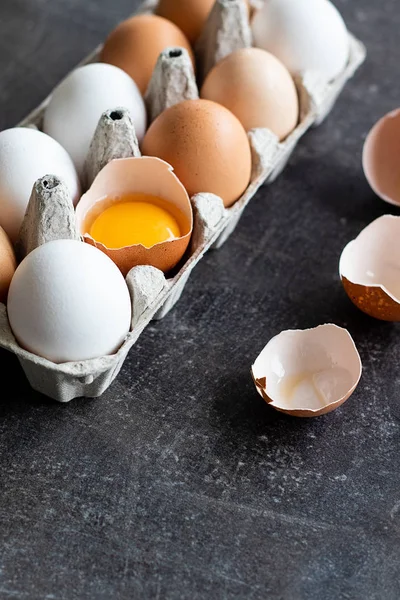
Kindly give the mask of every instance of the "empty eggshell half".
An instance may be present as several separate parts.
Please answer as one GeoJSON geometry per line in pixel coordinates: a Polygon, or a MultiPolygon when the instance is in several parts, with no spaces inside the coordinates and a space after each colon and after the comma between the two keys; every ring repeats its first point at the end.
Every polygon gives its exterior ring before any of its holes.
{"type": "Polygon", "coordinates": [[[370,316],[387,321],[400,321],[400,217],[389,215],[383,215],[367,226],[358,236],[345,247],[340,258],[339,271],[344,288],[349,297],[358,308],[370,316]]]}
{"type": "Polygon", "coordinates": [[[376,194],[382,199],[394,205],[400,205],[400,171],[398,167],[398,158],[400,154],[400,108],[389,113],[380,119],[374,126],[369,133],[365,141],[363,149],[363,167],[365,175],[369,184],[376,194]]]}
{"type": "Polygon", "coordinates": [[[314,417],[328,413],[336,409],[348,399],[358,384],[362,371],[361,360],[353,340],[347,330],[332,324],[325,324],[312,329],[284,331],[270,340],[257,358],[251,370],[257,391],[268,404],[277,410],[298,417],[314,417]]]}
{"type": "Polygon", "coordinates": [[[125,276],[134,266],[143,265],[151,265],[165,272],[171,270],[180,260],[188,247],[193,225],[193,213],[189,197],[184,187],[173,172],[173,168],[163,160],[153,157],[139,157],[113,160],[104,167],[97,176],[89,190],[81,198],[76,208],[76,215],[78,228],[85,241],[101,250],[110,257],[125,276]],[[170,204],[179,223],[181,236],[164,242],[158,243],[149,248],[139,244],[117,248],[108,248],[91,237],[88,232],[95,219],[106,209],[115,202],[119,202],[122,197],[133,193],[141,193],[156,196],[163,199],[170,204]]]}

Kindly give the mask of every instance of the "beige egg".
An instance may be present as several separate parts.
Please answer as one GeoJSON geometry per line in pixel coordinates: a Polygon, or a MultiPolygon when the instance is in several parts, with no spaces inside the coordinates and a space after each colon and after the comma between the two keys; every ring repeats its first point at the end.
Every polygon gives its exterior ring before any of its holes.
{"type": "Polygon", "coordinates": [[[297,125],[299,118],[299,104],[297,91],[292,77],[286,67],[276,58],[271,54],[263,50],[255,48],[248,48],[234,51],[221,61],[217,63],[208,75],[202,87],[200,97],[217,102],[230,110],[239,120],[247,131],[253,128],[268,128],[281,140],[287,137],[297,125]]]}
{"type": "Polygon", "coordinates": [[[86,242],[96,247],[110,257],[125,277],[132,267],[140,265],[151,265],[165,272],[171,270],[182,258],[189,244],[193,226],[193,213],[189,197],[185,189],[173,172],[171,166],[157,158],[149,157],[114,159],[104,167],[97,176],[88,192],[83,195],[76,208],[76,216],[78,229],[86,242]],[[137,244],[115,248],[109,248],[96,240],[89,233],[92,225],[97,217],[114,203],[120,202],[121,198],[131,194],[146,194],[161,198],[169,205],[170,211],[179,222],[181,236],[147,247],[141,244],[137,244]]]}
{"type": "Polygon", "coordinates": [[[190,44],[186,37],[176,25],[168,20],[156,15],[138,15],[124,21],[113,30],[106,41],[101,54],[101,61],[117,66],[130,75],[138,86],[143,96],[146,91],[159,55],[166,47],[183,47],[188,51],[194,66],[194,59],[190,44]]]}
{"type": "Polygon", "coordinates": [[[252,366],[251,372],[257,391],[270,406],[281,412],[298,417],[314,417],[326,414],[336,409],[348,399],[358,385],[362,371],[361,360],[353,340],[348,331],[333,324],[325,324],[312,329],[283,331],[268,342],[252,366]]]}
{"type": "Polygon", "coordinates": [[[0,226],[0,302],[6,303],[9,287],[17,266],[16,258],[15,256],[13,247],[5,231],[0,226]]]}
{"type": "Polygon", "coordinates": [[[176,104],[160,114],[152,124],[146,134],[142,144],[143,154],[161,158],[171,165],[190,196],[203,192],[209,192],[221,197],[226,207],[231,206],[243,193],[249,184],[251,173],[251,151],[246,132],[237,118],[226,108],[216,103],[204,100],[189,100],[176,104]]]}
{"type": "Polygon", "coordinates": [[[365,141],[363,151],[363,167],[365,175],[371,187],[380,198],[391,204],[400,206],[400,172],[398,166],[398,159],[400,152],[400,108],[389,113],[380,119],[374,126],[369,133],[365,141]]]}
{"type": "Polygon", "coordinates": [[[371,223],[353,240],[345,247],[340,258],[339,271],[344,288],[351,301],[363,312],[377,319],[388,321],[400,321],[400,248],[399,244],[400,234],[400,217],[389,215],[383,215],[371,223]]]}

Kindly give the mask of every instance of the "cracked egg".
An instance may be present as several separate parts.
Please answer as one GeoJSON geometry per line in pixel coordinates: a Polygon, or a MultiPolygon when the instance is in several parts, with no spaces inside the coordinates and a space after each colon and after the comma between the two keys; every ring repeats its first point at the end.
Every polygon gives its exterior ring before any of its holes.
{"type": "Polygon", "coordinates": [[[340,260],[339,269],[340,275],[345,291],[354,304],[365,313],[377,319],[388,321],[400,321],[400,217],[389,215],[383,215],[371,223],[352,241],[344,248],[340,260]]]}
{"type": "Polygon", "coordinates": [[[362,160],[364,173],[370,186],[379,197],[389,203],[398,206],[400,205],[400,172],[398,168],[398,158],[400,151],[400,108],[389,113],[380,119],[374,126],[369,133],[364,143],[362,160]]]}
{"type": "Polygon", "coordinates": [[[278,411],[297,417],[314,417],[329,413],[337,408],[347,400],[357,387],[362,371],[361,360],[353,340],[347,330],[332,324],[325,324],[312,329],[300,330],[286,330],[271,339],[254,362],[251,369],[252,376],[258,392],[267,403],[278,411]]]}
{"type": "Polygon", "coordinates": [[[76,214],[78,229],[86,242],[96,247],[109,256],[125,276],[134,267],[140,265],[151,265],[166,273],[178,264],[187,249],[193,228],[193,212],[188,194],[168,163],[152,156],[111,160],[99,173],[87,193],[82,196],[76,208],[76,214]]]}

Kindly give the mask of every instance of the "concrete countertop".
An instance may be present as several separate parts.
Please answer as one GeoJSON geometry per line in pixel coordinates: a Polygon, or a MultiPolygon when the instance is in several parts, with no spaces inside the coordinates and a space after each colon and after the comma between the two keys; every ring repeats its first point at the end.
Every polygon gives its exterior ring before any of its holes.
{"type": "MultiPolygon", "coordinates": [[[[346,88],[326,122],[305,136],[281,177],[270,187],[263,187],[250,204],[233,236],[221,250],[210,252],[197,267],[178,305],[166,319],[148,327],[130,354],[116,382],[101,399],[59,405],[31,391],[14,356],[0,352],[2,380],[0,408],[0,599],[56,600],[167,599],[398,600],[400,593],[400,469],[399,400],[400,326],[374,321],[353,308],[338,280],[338,259],[345,244],[380,214],[400,212],[376,198],[364,179],[361,166],[362,141],[378,117],[400,104],[398,33],[400,29],[398,0],[336,0],[351,31],[367,44],[369,58],[346,88]],[[267,341],[282,329],[311,327],[328,321],[349,328],[360,351],[365,371],[357,391],[343,407],[327,416],[312,420],[291,419],[269,409],[257,394],[250,378],[250,365],[267,341]]],[[[36,106],[69,70],[101,41],[109,30],[136,7],[132,0],[1,0],[0,7],[0,128],[12,126],[36,106]]]]}

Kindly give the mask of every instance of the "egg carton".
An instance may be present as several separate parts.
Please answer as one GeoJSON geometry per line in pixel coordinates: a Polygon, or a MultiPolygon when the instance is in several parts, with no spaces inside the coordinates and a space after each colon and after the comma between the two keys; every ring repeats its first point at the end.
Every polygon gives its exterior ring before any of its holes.
{"type": "MultiPolygon", "coordinates": [[[[67,402],[76,397],[98,397],[108,388],[118,374],[130,350],[151,320],[163,318],[178,301],[193,270],[204,254],[211,248],[220,248],[234,231],[245,208],[262,184],[273,182],[282,171],[300,139],[311,127],[319,125],[331,110],[342,89],[365,59],[366,53],[364,45],[349,33],[350,54],[346,69],[333,81],[327,82],[317,73],[307,72],[295,79],[300,101],[300,121],[295,130],[282,142],[268,129],[253,129],[249,133],[253,164],[250,184],[240,199],[229,209],[225,208],[221,199],[209,193],[198,194],[191,199],[194,212],[194,226],[190,247],[178,272],[170,278],[152,266],[136,266],[127,274],[126,281],[131,295],[133,314],[131,330],[117,354],[84,361],[56,364],[22,349],[15,340],[9,325],[6,307],[0,304],[0,347],[13,352],[17,356],[29,382],[34,389],[60,402],[67,402]]],[[[203,75],[220,59],[234,50],[251,45],[251,35],[242,0],[217,0],[197,49],[203,75]]],[[[187,97],[197,97],[197,89],[186,52],[166,52],[160,56],[146,99],[152,116],[167,106],[187,97]]],[[[111,159],[139,155],[134,142],[126,139],[126,129],[129,119],[122,109],[113,109],[103,115],[89,153],[88,171],[90,180],[111,159]]],[[[42,218],[54,200],[49,203],[50,193],[46,194],[43,184],[50,185],[48,177],[35,185],[25,218],[20,249],[22,255],[42,243],[58,237],[76,237],[76,231],[48,230],[47,218],[42,218]]],[[[50,99],[51,95],[18,125],[41,128],[45,109],[50,99]]],[[[78,66],[98,61],[102,47],[100,46],[78,66]]],[[[157,4],[152,0],[143,5],[138,12],[152,12],[157,4]]],[[[63,185],[55,180],[53,194],[58,193],[63,185]]]]}

